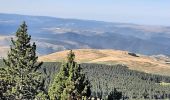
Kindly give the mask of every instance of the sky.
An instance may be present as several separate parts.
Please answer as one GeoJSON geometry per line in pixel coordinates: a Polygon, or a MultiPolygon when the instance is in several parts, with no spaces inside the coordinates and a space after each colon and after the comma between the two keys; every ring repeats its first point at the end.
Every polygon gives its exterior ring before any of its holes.
{"type": "Polygon", "coordinates": [[[48,16],[64,18],[86,19],[90,20],[94,20],[112,22],[131,23],[147,25],[159,25],[170,26],[170,0],[0,0],[0,13],[22,14],[25,15],[35,15],[48,16]]]}

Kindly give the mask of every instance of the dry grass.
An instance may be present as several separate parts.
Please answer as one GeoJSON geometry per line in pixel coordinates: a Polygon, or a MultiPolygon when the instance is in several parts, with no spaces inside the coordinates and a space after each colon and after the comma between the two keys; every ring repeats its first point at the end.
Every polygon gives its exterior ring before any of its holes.
{"type": "MultiPolygon", "coordinates": [[[[76,61],[80,63],[95,63],[112,64],[124,64],[128,66],[131,69],[145,72],[150,73],[165,75],[170,75],[170,65],[165,63],[165,61],[163,60],[159,60],[159,61],[151,57],[146,56],[142,55],[138,55],[141,57],[136,57],[129,55],[127,51],[113,50],[107,50],[109,49],[104,50],[88,49],[76,49],[78,50],[73,50],[75,53],[76,57],[76,61]]],[[[67,50],[65,51],[63,51],[55,53],[45,56],[40,57],[39,60],[40,61],[51,62],[60,61],[64,61],[66,57],[68,52],[70,52],[67,50]]]]}

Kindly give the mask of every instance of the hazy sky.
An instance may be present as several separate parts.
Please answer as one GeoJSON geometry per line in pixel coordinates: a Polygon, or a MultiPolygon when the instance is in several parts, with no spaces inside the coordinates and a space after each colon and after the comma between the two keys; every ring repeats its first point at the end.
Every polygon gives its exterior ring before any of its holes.
{"type": "Polygon", "coordinates": [[[17,14],[36,15],[53,16],[55,17],[70,18],[87,19],[104,21],[115,22],[136,23],[140,24],[157,25],[166,25],[170,26],[170,0],[0,0],[0,13],[13,13],[17,14]]]}

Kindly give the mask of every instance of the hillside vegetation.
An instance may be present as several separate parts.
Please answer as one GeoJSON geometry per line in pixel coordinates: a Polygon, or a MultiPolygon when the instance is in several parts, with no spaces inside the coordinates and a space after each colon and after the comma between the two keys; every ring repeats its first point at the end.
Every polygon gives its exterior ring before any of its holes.
{"type": "MultiPolygon", "coordinates": [[[[139,57],[134,56],[130,55],[129,54],[127,51],[113,50],[106,50],[88,49],[79,49],[77,50],[73,50],[75,53],[76,57],[76,61],[80,63],[92,63],[105,64],[109,65],[122,64],[126,65],[130,68],[129,69],[141,71],[148,73],[158,74],[163,75],[170,75],[170,64],[167,64],[165,59],[158,59],[154,57],[151,57],[137,54],[139,57]]],[[[39,59],[39,61],[50,62],[61,62],[65,60],[68,51],[66,50],[67,51],[58,52],[44,56],[41,56],[39,59]]]]}
{"type": "MultiPolygon", "coordinates": [[[[119,91],[121,91],[124,99],[127,100],[132,100],[151,99],[163,99],[170,98],[170,87],[169,85],[170,81],[170,77],[158,75],[144,73],[139,71],[129,70],[126,66],[122,65],[114,65],[114,66],[99,64],[85,64],[85,63],[80,65],[83,69],[83,71],[87,76],[91,84],[92,88],[91,88],[93,97],[103,98],[104,99],[115,88],[119,91]]],[[[45,62],[42,66],[40,70],[46,78],[45,85],[45,87],[48,91],[49,83],[50,85],[53,81],[55,77],[53,77],[58,73],[61,66],[61,63],[53,62],[45,62]]],[[[3,66],[3,63],[1,62],[0,66],[3,66]]]]}
{"type": "MultiPolygon", "coordinates": [[[[83,71],[88,78],[92,86],[92,94],[91,94],[93,97],[104,98],[102,99],[106,98],[107,95],[116,88],[119,91],[121,91],[125,100],[134,100],[153,99],[161,99],[170,98],[170,87],[169,85],[170,81],[170,77],[164,76],[159,75],[149,74],[142,72],[131,70],[126,67],[127,66],[121,65],[114,65],[114,66],[99,64],[85,64],[85,63],[80,65],[83,69],[83,71]]],[[[47,76],[46,81],[46,88],[48,89],[49,84],[53,82],[54,77],[59,71],[61,64],[62,63],[51,62],[47,62],[45,63],[44,63],[42,68],[41,71],[47,76]]]]}

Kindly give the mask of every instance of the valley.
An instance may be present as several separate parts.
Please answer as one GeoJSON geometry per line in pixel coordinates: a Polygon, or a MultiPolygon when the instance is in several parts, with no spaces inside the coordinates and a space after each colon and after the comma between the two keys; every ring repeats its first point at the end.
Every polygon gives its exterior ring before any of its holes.
{"type": "MultiPolygon", "coordinates": [[[[169,56],[170,52],[170,27],[164,26],[158,26],[140,25],[128,23],[118,23],[89,20],[68,19],[51,17],[43,16],[32,16],[26,15],[8,14],[0,13],[0,38],[6,36],[13,36],[17,28],[22,21],[28,22],[29,29],[28,33],[32,36],[33,41],[35,41],[37,45],[37,51],[39,55],[45,55],[53,53],[59,51],[74,49],[85,49],[89,48],[94,49],[108,49],[123,50],[136,53],[147,55],[160,55],[160,54],[164,55],[169,56]]],[[[0,42],[0,46],[4,46],[8,46],[10,42],[5,39],[0,42]],[[3,45],[1,43],[5,43],[3,45]]]]}

